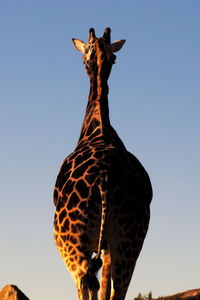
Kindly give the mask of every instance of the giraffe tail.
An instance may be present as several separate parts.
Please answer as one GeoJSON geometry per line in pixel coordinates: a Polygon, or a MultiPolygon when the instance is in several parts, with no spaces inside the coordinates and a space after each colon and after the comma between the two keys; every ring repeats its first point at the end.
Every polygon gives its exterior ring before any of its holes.
{"type": "Polygon", "coordinates": [[[87,272],[81,279],[81,286],[83,290],[90,289],[88,290],[95,292],[93,291],[98,291],[100,286],[99,283],[98,278],[97,280],[96,274],[101,267],[102,266],[102,262],[101,258],[96,256],[90,260],[88,267],[87,272]]]}
{"type": "Polygon", "coordinates": [[[107,178],[103,178],[103,179],[99,185],[100,192],[101,196],[102,205],[101,220],[100,231],[99,235],[98,248],[97,254],[90,260],[88,267],[87,272],[83,278],[81,280],[81,285],[86,287],[86,286],[91,290],[98,290],[99,288],[99,282],[96,276],[96,274],[102,266],[101,252],[103,243],[105,227],[106,219],[106,206],[107,208],[106,201],[106,192],[107,178]]]}
{"type": "Polygon", "coordinates": [[[93,276],[98,272],[102,265],[102,259],[96,255],[94,258],[92,258],[89,264],[87,273],[92,276],[93,276]]]}
{"type": "Polygon", "coordinates": [[[106,198],[107,176],[103,177],[105,178],[102,178],[101,182],[99,185],[100,192],[101,196],[102,206],[101,217],[101,221],[99,237],[98,246],[98,250],[96,256],[93,258],[91,260],[89,264],[88,270],[89,274],[90,272],[94,274],[98,272],[102,265],[101,253],[104,237],[105,228],[107,212],[107,203],[106,198]]]}

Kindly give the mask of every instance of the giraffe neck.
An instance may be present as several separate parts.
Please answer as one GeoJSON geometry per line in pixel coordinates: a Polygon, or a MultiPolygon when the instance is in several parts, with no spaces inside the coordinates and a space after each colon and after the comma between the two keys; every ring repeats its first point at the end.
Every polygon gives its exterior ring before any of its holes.
{"type": "Polygon", "coordinates": [[[99,136],[105,136],[107,132],[109,132],[112,127],[111,126],[109,117],[108,96],[108,87],[107,80],[103,79],[100,73],[101,72],[97,72],[96,76],[91,76],[90,83],[90,92],[89,94],[85,117],[84,119],[78,144],[79,144],[87,140],[90,140],[99,136]]]}

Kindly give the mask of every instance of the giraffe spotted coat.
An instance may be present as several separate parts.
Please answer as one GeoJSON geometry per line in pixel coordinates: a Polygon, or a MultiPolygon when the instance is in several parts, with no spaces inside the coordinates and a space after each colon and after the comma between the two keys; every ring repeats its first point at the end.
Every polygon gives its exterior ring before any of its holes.
{"type": "Polygon", "coordinates": [[[150,215],[150,204],[152,197],[152,189],[148,174],[136,157],[128,151],[110,123],[108,103],[108,89],[107,80],[116,57],[113,53],[119,50],[124,45],[124,40],[111,44],[110,39],[110,29],[107,27],[102,38],[96,38],[94,30],[90,28],[88,45],[81,41],[73,39],[76,48],[84,54],[83,58],[90,81],[90,92],[88,102],[79,140],[74,152],[64,160],[57,178],[54,193],[54,201],[56,208],[54,227],[55,242],[60,253],[77,286],[79,300],[98,300],[99,283],[95,273],[96,273],[103,263],[100,293],[100,300],[124,300],[137,259],[147,232],[150,215]]]}

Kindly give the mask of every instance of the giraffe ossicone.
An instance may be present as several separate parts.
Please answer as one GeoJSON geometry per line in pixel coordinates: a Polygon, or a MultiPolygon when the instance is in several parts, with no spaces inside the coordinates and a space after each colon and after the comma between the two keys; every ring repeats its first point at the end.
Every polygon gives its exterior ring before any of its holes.
{"type": "Polygon", "coordinates": [[[92,27],[89,31],[89,39],[87,44],[80,40],[72,39],[76,49],[84,54],[83,59],[87,73],[90,79],[90,90],[87,107],[78,142],[74,151],[64,161],[57,177],[54,192],[54,201],[56,208],[54,223],[54,232],[55,242],[61,256],[76,284],[79,300],[124,300],[132,275],[148,229],[150,214],[150,205],[152,198],[152,189],[149,177],[143,166],[134,155],[129,152],[110,123],[108,101],[108,86],[107,81],[116,58],[114,53],[121,49],[126,40],[121,40],[111,43],[110,28],[106,28],[102,37],[97,38],[92,27]],[[102,267],[101,283],[97,280],[96,273],[102,267]],[[98,299],[99,287],[100,294],[98,299]]]}
{"type": "MultiPolygon", "coordinates": [[[[110,41],[110,28],[106,28],[103,37],[104,43],[106,46],[108,52],[113,52],[111,53],[117,52],[122,48],[126,40],[120,40],[114,41],[112,44],[110,41]]],[[[84,42],[78,39],[73,38],[72,40],[75,46],[78,51],[84,54],[86,54],[88,47],[88,45],[89,44],[93,44],[95,42],[96,38],[96,36],[93,28],[91,28],[89,32],[89,39],[87,44],[84,42]]]]}

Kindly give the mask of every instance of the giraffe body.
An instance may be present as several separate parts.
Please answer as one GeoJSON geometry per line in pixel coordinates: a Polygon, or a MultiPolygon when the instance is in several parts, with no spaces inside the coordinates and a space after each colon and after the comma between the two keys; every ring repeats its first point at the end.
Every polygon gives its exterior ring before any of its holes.
{"type": "Polygon", "coordinates": [[[107,81],[115,58],[113,51],[118,51],[124,42],[117,41],[117,44],[110,44],[110,30],[106,29],[103,37],[98,39],[91,28],[88,45],[78,40],[73,41],[78,50],[84,53],[83,57],[90,80],[90,91],[86,113],[77,147],[74,152],[65,159],[58,175],[54,192],[54,201],[56,208],[54,227],[55,241],[58,249],[77,286],[79,300],[98,300],[99,282],[95,274],[103,263],[100,293],[100,300],[124,300],[130,282],[137,258],[140,252],[148,228],[150,213],[149,208],[152,196],[151,184],[147,173],[139,161],[126,148],[110,123],[107,97],[108,93],[107,81]]]}

